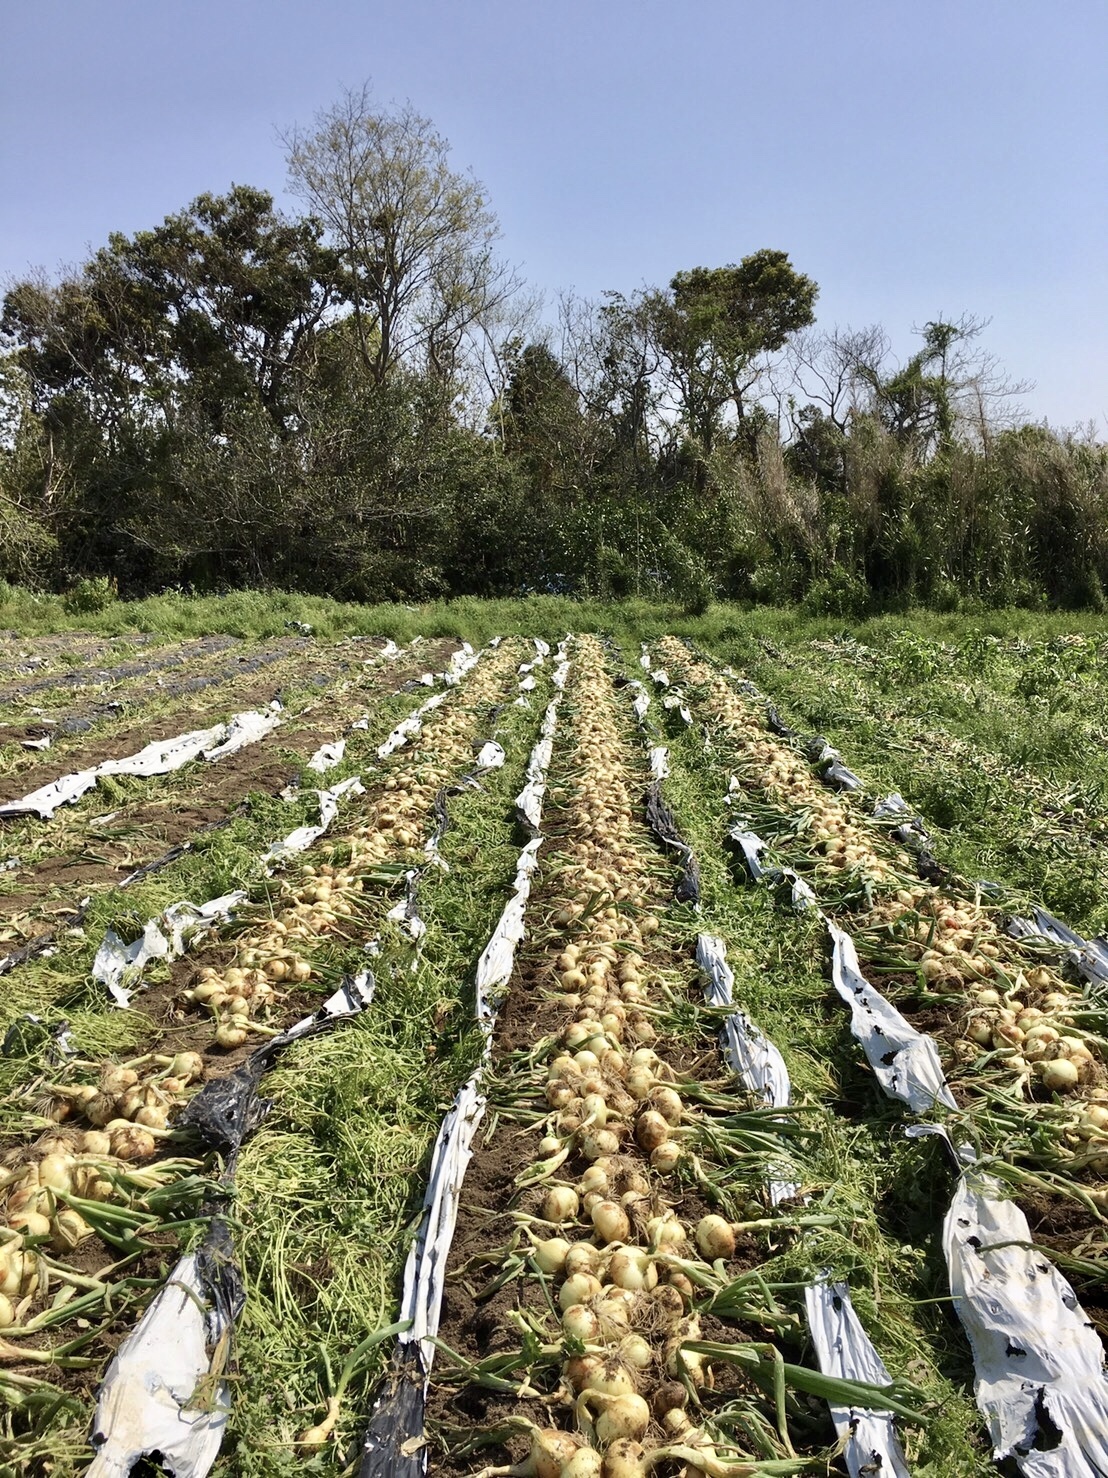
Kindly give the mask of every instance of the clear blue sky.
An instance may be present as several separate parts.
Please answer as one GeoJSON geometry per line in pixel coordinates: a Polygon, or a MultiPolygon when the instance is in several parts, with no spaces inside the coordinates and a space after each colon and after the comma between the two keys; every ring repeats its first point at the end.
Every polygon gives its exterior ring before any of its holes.
{"type": "Polygon", "coordinates": [[[503,251],[549,299],[563,286],[589,293],[666,282],[677,269],[730,262],[765,245],[783,249],[820,284],[820,325],[883,323],[902,356],[913,350],[912,325],[965,311],[993,319],[986,342],[1013,377],[1036,382],[1023,404],[1028,415],[1064,426],[1091,420],[1108,436],[1108,3],[1098,0],[668,0],[194,0],[0,0],[0,275],[77,262],[111,230],[149,227],[199,193],[242,181],[283,193],[284,161],[278,133],[369,78],[380,101],[409,100],[453,143],[454,161],[484,182],[503,227],[503,251]]]}

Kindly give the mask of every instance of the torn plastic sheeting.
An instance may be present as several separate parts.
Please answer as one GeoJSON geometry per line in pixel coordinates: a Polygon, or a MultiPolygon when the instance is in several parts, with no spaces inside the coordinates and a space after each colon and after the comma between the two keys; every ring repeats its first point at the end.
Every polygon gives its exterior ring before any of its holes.
{"type": "Polygon", "coordinates": [[[663,708],[670,711],[676,708],[685,726],[692,726],[692,715],[685,703],[681,694],[676,692],[666,693],[662,700],[663,708]]]}
{"type": "Polygon", "coordinates": [[[257,1092],[261,1079],[279,1053],[291,1044],[359,1014],[371,1004],[375,989],[375,977],[367,970],[344,978],[339,988],[314,1012],[265,1042],[232,1072],[223,1078],[210,1081],[188,1103],[176,1122],[176,1127],[197,1133],[210,1147],[225,1155],[233,1155],[269,1113],[273,1102],[258,1097],[257,1092]]]}
{"type": "Polygon", "coordinates": [[[766,842],[755,833],[747,830],[740,824],[736,824],[728,833],[728,837],[739,847],[743,855],[744,862],[753,881],[763,880],[767,872],[761,865],[761,855],[767,846],[766,842]]]}
{"type": "Polygon", "coordinates": [[[262,861],[266,864],[280,863],[290,857],[306,850],[328,830],[337,812],[339,799],[346,794],[360,795],[366,793],[359,777],[354,775],[329,789],[315,792],[320,805],[320,819],[318,824],[301,826],[271,846],[263,856],[262,861]]]}
{"type": "Polygon", "coordinates": [[[194,940],[216,924],[228,921],[247,895],[240,890],[197,906],[185,900],[172,904],[158,917],[147,922],[140,937],[127,947],[113,930],[108,929],[95,957],[91,972],[94,979],[105,986],[117,1005],[126,1009],[134,992],[123,985],[123,981],[136,979],[150,959],[162,958],[168,961],[179,957],[194,940]]]}
{"type": "Polygon", "coordinates": [[[1103,1346],[1067,1281],[1046,1257],[1034,1250],[1026,1217],[993,1178],[970,1171],[962,1175],[944,1224],[944,1246],[955,1307],[974,1352],[976,1402],[988,1421],[996,1461],[1011,1457],[1028,1478],[1098,1478],[1108,1472],[1108,1389],[1103,1346]]]}
{"type": "Polygon", "coordinates": [[[669,764],[669,752],[666,746],[653,746],[649,752],[649,761],[652,777],[658,781],[668,778],[670,773],[669,764]]]}
{"type": "MultiPolygon", "coordinates": [[[[475,973],[475,1013],[485,1039],[482,1062],[456,1096],[437,1137],[420,1228],[405,1265],[398,1318],[410,1326],[399,1338],[388,1382],[376,1398],[364,1439],[358,1478],[413,1478],[426,1472],[427,1456],[423,1425],[428,1376],[434,1356],[433,1340],[438,1330],[448,1257],[456,1224],[461,1188],[486,1103],[479,1084],[491,1055],[491,1037],[498,1005],[497,996],[510,980],[518,944],[525,934],[524,916],[541,843],[541,803],[556,721],[557,696],[548,706],[539,739],[532,751],[527,768],[532,803],[528,813],[536,833],[520,851],[513,891],[480,958],[475,973]]],[[[566,639],[559,647],[559,663],[567,670],[566,639]]]]}
{"type": "Polygon", "coordinates": [[[21,741],[21,747],[28,750],[44,751],[50,748],[52,743],[52,736],[48,735],[35,739],[25,739],[21,741]]]}
{"type": "MultiPolygon", "coordinates": [[[[212,1375],[210,1353],[228,1340],[245,1301],[228,1223],[217,1215],[198,1253],[182,1259],[134,1332],[122,1343],[99,1392],[92,1441],[98,1452],[88,1471],[89,1478],[127,1478],[138,1460],[158,1454],[163,1466],[178,1478],[204,1478],[216,1460],[231,1404],[229,1387],[220,1380],[201,1410],[190,1405],[194,1395],[212,1375]]],[[[319,1010],[262,1045],[227,1078],[211,1082],[189,1102],[177,1125],[190,1128],[228,1157],[228,1178],[233,1175],[234,1157],[249,1134],[263,1121],[273,1104],[256,1096],[260,1080],[278,1053],[293,1042],[361,1012],[373,1000],[374,980],[368,971],[347,979],[319,1010]]]]}
{"type": "Polygon", "coordinates": [[[681,857],[683,865],[682,874],[675,890],[675,896],[678,901],[698,904],[700,897],[700,878],[698,865],[692,850],[679,834],[673,817],[661,794],[661,782],[655,779],[648,788],[646,800],[646,820],[649,827],[666,848],[675,852],[681,857]]]}
{"type": "Polygon", "coordinates": [[[211,764],[259,741],[280,724],[280,704],[274,704],[269,711],[247,711],[233,716],[224,741],[213,748],[204,751],[204,759],[211,764]]]}
{"type": "Polygon", "coordinates": [[[819,772],[821,781],[826,784],[832,784],[849,791],[862,789],[862,780],[842,763],[840,752],[829,745],[823,736],[816,736],[804,746],[806,751],[819,772]]]}
{"type": "Polygon", "coordinates": [[[446,694],[441,692],[432,696],[411,714],[397,725],[377,750],[377,758],[383,760],[407,743],[409,739],[420,732],[424,716],[445,701],[446,694]]]}
{"type": "Polygon", "coordinates": [[[98,770],[93,768],[63,776],[19,799],[0,805],[0,817],[16,816],[36,812],[41,819],[50,819],[61,805],[74,803],[96,785],[98,770]]]}
{"type": "MultiPolygon", "coordinates": [[[[875,1385],[889,1385],[891,1377],[855,1313],[846,1283],[831,1283],[825,1273],[816,1283],[805,1288],[807,1321],[822,1374],[836,1378],[860,1381],[875,1385]]],[[[877,1473],[883,1478],[911,1478],[891,1414],[868,1408],[846,1407],[830,1404],[832,1419],[840,1438],[845,1440],[843,1456],[852,1478],[870,1478],[877,1473]]]]}
{"type": "Polygon", "coordinates": [[[161,1466],[177,1478],[205,1478],[216,1461],[231,1405],[230,1387],[219,1379],[200,1409],[189,1405],[210,1370],[209,1352],[228,1335],[243,1298],[240,1286],[230,1306],[215,1296],[201,1264],[202,1252],[182,1258],[131,1334],[123,1342],[112,1361],[100,1391],[90,1444],[97,1450],[85,1478],[127,1478],[142,1458],[158,1454],[161,1466]]]}
{"type": "Polygon", "coordinates": [[[547,707],[540,732],[540,740],[533,749],[527,767],[525,785],[515,798],[514,805],[530,829],[537,833],[540,824],[542,804],[546,785],[546,770],[550,762],[557,719],[557,711],[561,695],[555,697],[547,707]]]}
{"type": "Polygon", "coordinates": [[[279,721],[276,717],[255,713],[235,715],[230,728],[222,724],[149,744],[135,754],[105,761],[92,768],[67,775],[19,799],[0,806],[0,817],[36,812],[42,819],[50,819],[61,805],[74,803],[95,785],[100,776],[126,776],[145,778],[172,772],[203,754],[206,760],[217,760],[258,739],[279,721]]]}
{"type": "Polygon", "coordinates": [[[1035,905],[1032,910],[1033,921],[1015,915],[1009,922],[1007,932],[1017,938],[1040,936],[1069,950],[1068,960],[1085,979],[1094,984],[1108,984],[1108,939],[1102,936],[1087,940],[1042,908],[1035,905]]]}
{"type": "MultiPolygon", "coordinates": [[[[443,675],[443,681],[449,686],[457,685],[465,675],[479,659],[480,655],[468,642],[463,642],[462,647],[451,656],[448,666],[443,675]]],[[[499,644],[500,638],[494,638],[489,644],[491,648],[499,644]]]]}
{"type": "Polygon", "coordinates": [[[307,763],[307,769],[317,773],[324,773],[341,762],[345,753],[345,740],[341,739],[333,742],[326,743],[316,750],[307,763]]]}
{"type": "MultiPolygon", "coordinates": [[[[790,1103],[791,1087],[788,1072],[780,1052],[743,1011],[736,1009],[727,1016],[722,1032],[727,1058],[733,1070],[750,1090],[761,1097],[766,1106],[786,1109],[790,1103]]],[[[711,1006],[731,1007],[733,1003],[734,975],[727,963],[725,944],[716,935],[698,934],[696,959],[705,977],[705,998],[711,1006]]],[[[767,1184],[771,1202],[775,1205],[795,1197],[799,1191],[798,1184],[771,1175],[767,1184]]]]}
{"type": "Polygon", "coordinates": [[[506,755],[502,746],[494,741],[488,741],[482,747],[476,756],[476,766],[478,771],[486,771],[502,767],[506,760],[506,755]]]}
{"type": "Polygon", "coordinates": [[[852,937],[825,917],[824,921],[833,943],[832,976],[836,989],[852,1010],[852,1033],[862,1046],[867,1059],[887,1095],[907,1103],[914,1113],[923,1114],[940,1104],[952,1109],[958,1107],[945,1080],[934,1039],[917,1032],[880,992],[867,982],[860,971],[856,949],[852,937]]]}

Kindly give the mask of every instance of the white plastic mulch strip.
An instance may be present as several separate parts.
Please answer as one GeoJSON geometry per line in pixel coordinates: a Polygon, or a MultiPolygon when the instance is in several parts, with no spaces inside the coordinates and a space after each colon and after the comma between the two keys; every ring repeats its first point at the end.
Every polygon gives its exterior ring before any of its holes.
{"type": "Polygon", "coordinates": [[[315,751],[308,761],[306,767],[313,772],[322,774],[339,764],[345,755],[345,739],[340,739],[323,745],[315,751]]]}
{"type": "Polygon", "coordinates": [[[366,792],[358,776],[352,776],[329,789],[315,792],[320,805],[320,819],[318,824],[299,827],[271,846],[263,856],[262,861],[267,864],[278,864],[297,854],[306,850],[328,830],[337,813],[339,800],[346,794],[361,795],[366,792]]]}
{"type": "Polygon", "coordinates": [[[557,715],[568,668],[565,640],[558,649],[558,664],[553,679],[557,692],[546,712],[539,738],[532,750],[527,769],[528,783],[516,804],[537,833],[520,851],[512,893],[478,961],[475,978],[475,1014],[484,1039],[482,1061],[456,1096],[437,1137],[420,1228],[405,1265],[398,1320],[410,1325],[399,1337],[395,1366],[402,1379],[378,1398],[363,1443],[360,1474],[425,1473],[429,1456],[423,1436],[423,1413],[441,1311],[447,1261],[456,1225],[461,1189],[487,1103],[480,1084],[491,1057],[492,1036],[501,994],[508,988],[518,946],[525,934],[525,911],[543,837],[539,831],[546,770],[551,755],[557,715]]]}
{"type": "Polygon", "coordinates": [[[50,819],[61,805],[74,803],[95,785],[101,776],[128,776],[144,778],[169,773],[202,755],[207,761],[215,762],[262,738],[281,722],[278,712],[249,711],[235,715],[230,724],[223,724],[149,744],[134,755],[104,761],[94,767],[66,775],[19,799],[0,805],[0,817],[37,813],[41,819],[50,819]]]}
{"type": "Polygon", "coordinates": [[[247,894],[240,890],[206,902],[199,906],[183,901],[172,904],[158,917],[147,922],[141,935],[129,945],[125,945],[113,929],[108,929],[95,957],[91,972],[93,979],[104,985],[117,1006],[127,1008],[134,992],[123,981],[135,982],[151,959],[172,960],[180,956],[200,937],[214,927],[231,919],[235,908],[245,901],[247,894]]]}
{"type": "MultiPolygon", "coordinates": [[[[761,1097],[766,1106],[786,1109],[790,1102],[791,1086],[786,1066],[778,1049],[742,1010],[735,1008],[726,1018],[723,1031],[727,1057],[732,1068],[751,1091],[761,1097]]],[[[727,962],[724,942],[716,936],[701,932],[698,936],[696,959],[705,976],[705,998],[712,1006],[731,1007],[733,1003],[734,976],[727,962]]],[[[794,1183],[774,1178],[769,1181],[770,1198],[774,1205],[797,1195],[799,1187],[794,1183]]]]}
{"type": "MultiPolygon", "coordinates": [[[[857,1317],[845,1283],[832,1283],[825,1275],[804,1290],[807,1320],[822,1374],[884,1386],[890,1383],[889,1373],[857,1317]]],[[[831,1406],[832,1419],[840,1438],[844,1441],[843,1456],[852,1478],[911,1478],[891,1414],[868,1408],[831,1406]]]]}
{"type": "Polygon", "coordinates": [[[861,975],[855,945],[849,934],[823,916],[833,944],[832,976],[836,989],[852,1011],[852,1033],[860,1043],[870,1065],[886,1093],[908,1105],[915,1114],[924,1114],[939,1104],[952,1109],[958,1107],[945,1079],[935,1041],[912,1027],[895,1007],[861,975]]]}
{"type": "Polygon", "coordinates": [[[195,1253],[181,1259],[139,1323],[118,1349],[100,1390],[91,1441],[96,1451],[85,1478],[127,1478],[141,1458],[157,1453],[165,1469],[180,1478],[204,1478],[215,1463],[232,1406],[228,1382],[218,1380],[201,1410],[188,1404],[210,1370],[210,1352],[229,1336],[231,1325],[221,1308],[209,1304],[198,1271],[195,1253]]]}
{"type": "MultiPolygon", "coordinates": [[[[809,1326],[822,1374],[880,1385],[890,1384],[890,1376],[857,1317],[845,1283],[831,1284],[824,1278],[805,1290],[809,1326]]],[[[786,1108],[790,1103],[791,1087],[786,1065],[779,1051],[742,1010],[734,1010],[726,1019],[723,1033],[730,1065],[747,1087],[771,1107],[786,1108]]],[[[847,1409],[831,1405],[831,1414],[837,1430],[845,1440],[844,1456],[852,1478],[865,1478],[874,1473],[891,1474],[898,1478],[909,1478],[891,1414],[867,1408],[847,1409]]],[[[716,936],[701,933],[697,942],[697,961],[705,975],[705,998],[711,1006],[732,1006],[734,977],[726,959],[725,943],[716,936]]],[[[798,1185],[771,1177],[767,1186],[774,1205],[799,1195],[798,1185]]]]}
{"type": "MultiPolygon", "coordinates": [[[[179,957],[215,926],[228,922],[247,896],[246,891],[239,890],[198,905],[183,900],[170,905],[163,913],[147,922],[141,935],[128,946],[109,927],[93,961],[92,978],[105,986],[116,1005],[125,1008],[129,1005],[137,982],[149,960],[160,959],[170,961],[179,957]]],[[[344,795],[365,793],[358,776],[341,782],[331,790],[316,792],[320,805],[320,824],[298,828],[268,849],[262,860],[267,864],[280,862],[306,849],[328,829],[337,812],[339,799],[344,795]]]]}
{"type": "MultiPolygon", "coordinates": [[[[206,1478],[217,1458],[232,1404],[230,1385],[213,1372],[213,1357],[225,1349],[242,1302],[240,1297],[219,1297],[214,1284],[229,1272],[215,1257],[209,1270],[195,1253],[182,1257],[132,1333],[121,1344],[100,1387],[91,1438],[96,1453],[85,1478],[127,1478],[142,1459],[157,1456],[160,1466],[180,1478],[206,1478]]],[[[359,1014],[373,1001],[374,981],[366,972],[345,983],[316,1012],[297,1023],[282,1036],[286,1042],[302,1037],[326,1018],[338,1020],[359,1014]]],[[[233,1250],[228,1239],[221,1246],[229,1257],[233,1250]]]]}
{"type": "Polygon", "coordinates": [[[1034,906],[1032,920],[1016,916],[1009,921],[1008,932],[1016,938],[1041,937],[1053,944],[1060,945],[1068,950],[1067,960],[1080,975],[1092,985],[1108,985],[1108,939],[1103,936],[1087,940],[1042,908],[1034,906]]]}
{"type": "Polygon", "coordinates": [[[1062,1273],[1034,1248],[1026,1217],[992,1177],[969,1170],[962,1174],[944,1224],[944,1248],[955,1307],[973,1349],[976,1401],[987,1421],[997,1462],[1011,1457],[1029,1478],[1101,1478],[1108,1473],[1108,1381],[1103,1344],[1062,1273]]]}

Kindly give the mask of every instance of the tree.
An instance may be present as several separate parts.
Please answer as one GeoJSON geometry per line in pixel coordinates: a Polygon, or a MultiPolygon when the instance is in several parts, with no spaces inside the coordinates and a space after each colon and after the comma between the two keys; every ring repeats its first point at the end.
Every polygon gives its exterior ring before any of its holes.
{"type": "Polygon", "coordinates": [[[654,294],[653,307],[658,338],[669,360],[690,430],[709,451],[723,410],[730,405],[739,421],[745,416],[749,397],[765,368],[765,357],[780,350],[792,335],[812,323],[818,288],[814,281],[794,269],[786,253],[765,248],[733,264],[718,268],[697,268],[675,274],[668,294],[654,294]]]}
{"type": "Polygon", "coordinates": [[[341,258],[358,350],[375,383],[381,384],[401,366],[448,378],[456,372],[465,340],[516,287],[515,277],[493,255],[499,228],[479,183],[449,167],[449,147],[430,122],[407,105],[389,110],[373,107],[368,88],[346,92],[337,104],[317,115],[315,131],[293,130],[287,137],[290,188],[323,223],[341,258]]]}

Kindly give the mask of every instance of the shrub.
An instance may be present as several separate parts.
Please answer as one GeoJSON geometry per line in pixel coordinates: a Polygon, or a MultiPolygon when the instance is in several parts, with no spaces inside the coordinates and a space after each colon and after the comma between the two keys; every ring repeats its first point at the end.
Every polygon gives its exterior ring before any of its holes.
{"type": "Polygon", "coordinates": [[[63,605],[67,613],[84,615],[99,613],[109,608],[118,598],[118,590],[115,580],[105,575],[80,579],[63,597],[63,605]]]}

